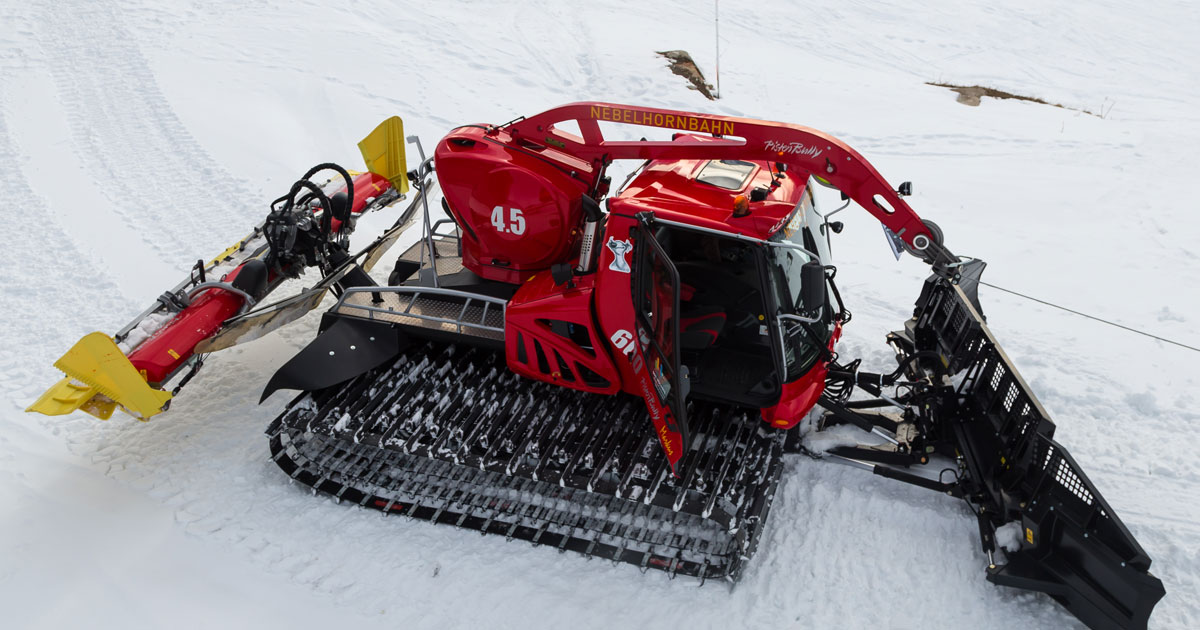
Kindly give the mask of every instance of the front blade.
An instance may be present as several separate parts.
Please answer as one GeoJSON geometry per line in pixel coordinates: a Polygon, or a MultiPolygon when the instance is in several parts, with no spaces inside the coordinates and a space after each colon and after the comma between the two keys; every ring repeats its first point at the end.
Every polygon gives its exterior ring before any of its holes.
{"type": "Polygon", "coordinates": [[[988,579],[997,584],[1047,593],[1092,628],[1146,628],[1151,610],[1166,593],[1161,580],[1149,573],[1150,560],[1067,451],[1051,439],[1039,436],[1035,441],[1035,462],[1042,463],[1026,473],[1024,484],[1033,498],[1021,512],[1022,535],[1020,551],[1011,555],[1008,563],[989,570],[988,579]]]}
{"type": "Polygon", "coordinates": [[[939,420],[965,463],[968,475],[962,481],[964,493],[996,527],[1010,521],[1021,522],[1021,549],[1009,554],[1009,562],[989,568],[988,580],[998,584],[1048,593],[1092,629],[1145,628],[1152,609],[1165,593],[1162,582],[1148,571],[1152,561],[1068,452],[1053,439],[1055,425],[985,324],[966,292],[942,279],[931,279],[920,300],[911,332],[916,350],[936,352],[961,383],[939,401],[939,420]]]}

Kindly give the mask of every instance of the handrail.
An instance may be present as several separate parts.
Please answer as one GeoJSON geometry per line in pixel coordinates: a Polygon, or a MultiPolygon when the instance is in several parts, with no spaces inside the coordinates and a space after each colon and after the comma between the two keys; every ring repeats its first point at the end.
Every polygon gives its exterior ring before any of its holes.
{"type": "Polygon", "coordinates": [[[373,315],[369,318],[374,320],[374,313],[398,315],[422,320],[455,325],[458,333],[463,333],[463,326],[504,334],[503,326],[498,327],[487,324],[488,311],[493,305],[499,307],[502,319],[507,302],[503,299],[449,288],[417,286],[373,287],[354,287],[346,289],[332,310],[343,308],[365,310],[373,315]],[[425,294],[457,298],[464,300],[457,319],[453,319],[412,312],[412,308],[420,297],[425,294]],[[408,306],[402,311],[384,307],[347,303],[348,296],[358,293],[380,294],[385,293],[406,294],[411,296],[408,306]],[[468,321],[465,316],[473,302],[479,302],[482,308],[478,322],[468,321]]]}

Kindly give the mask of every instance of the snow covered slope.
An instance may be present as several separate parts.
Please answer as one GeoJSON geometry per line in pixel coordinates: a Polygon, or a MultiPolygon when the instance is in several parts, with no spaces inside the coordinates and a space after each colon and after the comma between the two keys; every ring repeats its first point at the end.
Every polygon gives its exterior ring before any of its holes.
{"type": "MultiPolygon", "coordinates": [[[[606,100],[802,123],[842,136],[893,181],[914,180],[913,208],[941,224],[954,251],[990,261],[985,280],[1200,347],[1200,225],[1191,188],[1200,136],[1200,11],[1194,3],[1042,0],[1003,8],[988,0],[907,5],[857,0],[835,3],[721,3],[721,101],[709,102],[670,73],[653,51],[684,48],[712,75],[713,5],[693,2],[372,2],[96,0],[0,4],[0,174],[8,236],[0,272],[0,604],[8,627],[110,626],[128,628],[242,626],[577,627],[1076,627],[1076,622],[1045,596],[1001,590],[986,582],[974,524],[960,502],[849,469],[798,458],[790,461],[764,543],[742,582],[732,592],[463,532],[346,508],[292,487],[267,459],[263,430],[285,397],[253,405],[267,376],[312,335],[315,319],[214,357],[167,414],[143,425],[122,416],[104,424],[84,415],[55,420],[21,413],[59,375],[50,365],[79,335],[116,329],[180,277],[191,261],[217,253],[262,218],[267,204],[314,162],[360,163],[354,144],[385,116],[399,114],[428,147],[454,124],[505,121],[573,100],[606,100]],[[986,85],[1105,115],[1008,100],[967,107],[927,81],[986,85]]],[[[1150,622],[1155,628],[1200,628],[1200,465],[1191,439],[1200,423],[1200,363],[1194,353],[984,288],[981,295],[992,328],[1059,425],[1058,435],[1146,548],[1168,592],[1150,622]]],[[[846,230],[834,244],[842,291],[855,315],[843,352],[879,369],[888,364],[882,336],[909,315],[925,271],[913,258],[894,263],[877,226],[865,212],[845,212],[846,230]]]]}

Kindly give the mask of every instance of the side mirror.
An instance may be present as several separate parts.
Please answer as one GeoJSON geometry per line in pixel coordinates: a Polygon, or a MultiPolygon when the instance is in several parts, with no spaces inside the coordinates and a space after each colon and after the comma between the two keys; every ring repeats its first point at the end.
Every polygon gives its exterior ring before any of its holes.
{"type": "Polygon", "coordinates": [[[901,183],[897,191],[898,195],[903,197],[912,196],[912,185],[911,181],[906,181],[901,183]]]}
{"type": "Polygon", "coordinates": [[[804,311],[810,313],[815,312],[823,306],[826,300],[826,285],[824,267],[819,262],[811,261],[803,265],[801,269],[801,306],[804,311]]]}

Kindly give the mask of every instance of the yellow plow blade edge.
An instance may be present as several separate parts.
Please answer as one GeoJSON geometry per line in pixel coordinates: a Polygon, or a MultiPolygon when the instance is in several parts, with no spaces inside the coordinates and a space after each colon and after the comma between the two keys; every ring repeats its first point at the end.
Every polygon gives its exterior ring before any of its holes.
{"type": "Polygon", "coordinates": [[[85,336],[53,364],[68,376],[48,390],[25,411],[49,415],[64,415],[80,409],[100,419],[108,419],[117,405],[142,421],[161,412],[172,397],[170,393],[151,387],[109,336],[98,331],[85,336]]]}
{"type": "Polygon", "coordinates": [[[393,116],[380,123],[358,146],[369,171],[388,179],[399,193],[404,194],[408,193],[408,185],[405,152],[405,139],[402,119],[397,116],[393,116]]]}

